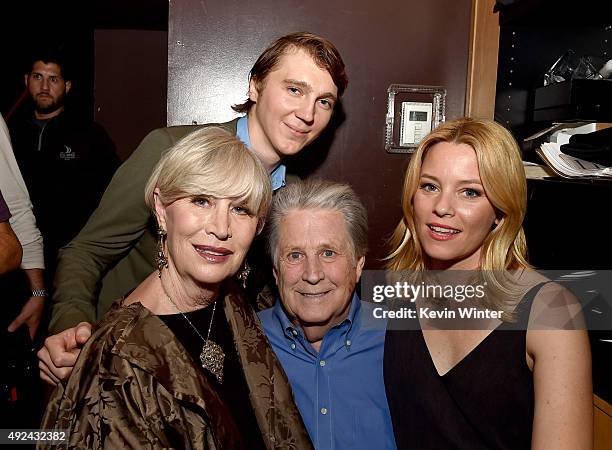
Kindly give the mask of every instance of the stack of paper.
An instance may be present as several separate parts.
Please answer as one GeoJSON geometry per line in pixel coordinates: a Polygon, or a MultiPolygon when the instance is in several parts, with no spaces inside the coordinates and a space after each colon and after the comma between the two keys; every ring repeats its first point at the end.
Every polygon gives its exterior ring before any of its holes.
{"type": "Polygon", "coordinates": [[[557,175],[567,178],[612,178],[612,167],[607,167],[591,162],[587,161],[565,154],[560,151],[560,144],[556,143],[544,143],[536,152],[543,160],[557,175]]]}

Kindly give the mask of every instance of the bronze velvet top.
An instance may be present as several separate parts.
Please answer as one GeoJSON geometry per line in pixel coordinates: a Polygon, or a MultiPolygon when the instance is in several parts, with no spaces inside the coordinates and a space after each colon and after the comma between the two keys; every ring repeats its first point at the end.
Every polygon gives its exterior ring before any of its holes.
{"type": "Polygon", "coordinates": [[[253,410],[244,399],[248,399],[248,388],[229,325],[222,311],[223,305],[223,297],[217,301],[216,309],[212,304],[200,309],[184,313],[185,317],[180,313],[158,316],[168,327],[189,354],[197,367],[205,376],[229,412],[230,418],[235,424],[239,424],[239,430],[235,435],[238,441],[235,445],[236,450],[260,450],[265,448],[253,410]],[[200,357],[209,326],[211,330],[210,339],[221,347],[225,355],[223,363],[223,380],[220,384],[215,375],[201,366],[200,357]],[[200,334],[195,331],[192,325],[196,328],[200,334]],[[184,318],[187,317],[191,324],[184,318]]]}
{"type": "MultiPolygon", "coordinates": [[[[117,302],[101,322],[81,352],[67,385],[56,388],[40,428],[69,430],[69,442],[56,447],[101,448],[143,448],[234,449],[237,429],[214,386],[164,323],[139,303],[123,306],[117,302]]],[[[249,398],[244,398],[244,406],[253,409],[264,443],[268,449],[313,449],[296,406],[289,383],[262,330],[258,318],[236,287],[231,285],[225,288],[224,310],[248,388],[249,398]]]]}

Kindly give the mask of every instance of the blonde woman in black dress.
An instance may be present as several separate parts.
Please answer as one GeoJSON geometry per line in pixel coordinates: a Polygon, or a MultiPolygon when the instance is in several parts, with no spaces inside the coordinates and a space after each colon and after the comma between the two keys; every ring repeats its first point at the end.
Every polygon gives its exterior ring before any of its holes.
{"type": "MultiPolygon", "coordinates": [[[[519,149],[509,132],[495,122],[466,119],[445,122],[422,141],[408,167],[403,190],[403,216],[394,234],[388,267],[395,271],[422,271],[438,270],[477,271],[494,291],[506,292],[508,278],[525,287],[516,301],[495,300],[488,306],[503,312],[500,319],[492,318],[478,329],[462,330],[431,327],[421,318],[419,331],[388,330],[385,345],[385,383],[398,448],[437,449],[443,448],[480,449],[490,448],[587,449],[592,447],[592,390],[590,350],[586,331],[550,329],[534,326],[537,317],[550,317],[551,306],[563,304],[554,314],[579,315],[580,305],[567,290],[537,274],[526,261],[526,244],[522,224],[527,204],[527,187],[519,149]]],[[[559,218],[551,218],[550,226],[560,226],[559,218]]]]}

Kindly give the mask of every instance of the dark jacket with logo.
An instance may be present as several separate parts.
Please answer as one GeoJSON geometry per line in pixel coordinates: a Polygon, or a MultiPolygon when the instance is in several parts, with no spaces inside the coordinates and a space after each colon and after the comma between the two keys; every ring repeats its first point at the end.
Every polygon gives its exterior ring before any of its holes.
{"type": "Polygon", "coordinates": [[[67,112],[63,112],[50,120],[37,123],[32,116],[19,116],[9,123],[14,153],[29,191],[38,225],[43,235],[45,247],[45,263],[52,265],[56,257],[58,249],[69,242],[80,230],[96,207],[102,194],[119,163],[114,145],[105,131],[100,125],[67,112]]]}

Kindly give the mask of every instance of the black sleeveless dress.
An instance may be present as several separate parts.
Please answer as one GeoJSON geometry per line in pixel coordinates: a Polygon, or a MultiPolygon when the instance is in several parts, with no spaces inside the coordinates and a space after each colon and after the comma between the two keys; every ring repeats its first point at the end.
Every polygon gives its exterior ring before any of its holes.
{"type": "Polygon", "coordinates": [[[525,361],[526,341],[526,329],[533,300],[542,284],[530,289],[517,307],[518,319],[515,323],[503,323],[485,338],[474,350],[443,376],[438,375],[421,331],[405,331],[387,330],[384,354],[384,377],[395,437],[398,449],[530,449],[534,408],[533,376],[525,361]]]}

